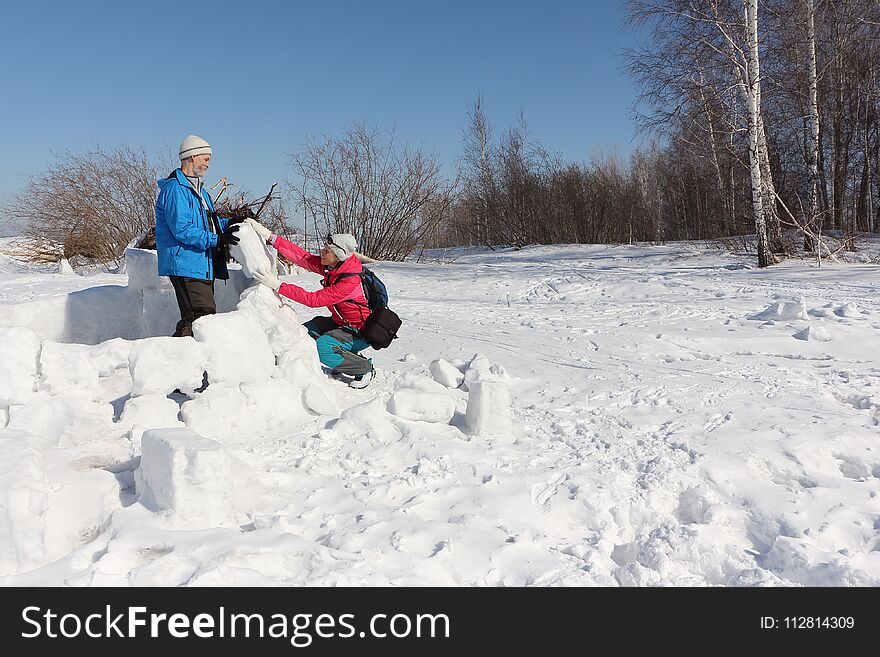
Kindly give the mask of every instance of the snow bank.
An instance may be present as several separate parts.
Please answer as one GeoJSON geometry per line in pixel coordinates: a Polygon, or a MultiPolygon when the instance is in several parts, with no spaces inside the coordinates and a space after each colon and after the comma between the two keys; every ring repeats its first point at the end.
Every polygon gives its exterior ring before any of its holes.
{"type": "Polygon", "coordinates": [[[792,300],[781,300],[773,302],[762,311],[758,313],[748,315],[747,319],[752,320],[775,321],[798,320],[803,320],[807,319],[807,312],[804,298],[802,297],[792,300]]]}
{"type": "Polygon", "coordinates": [[[220,443],[203,437],[187,429],[151,429],[143,434],[141,462],[135,477],[140,502],[150,510],[163,511],[171,518],[186,523],[189,528],[204,528],[217,526],[228,520],[232,514],[233,500],[234,470],[232,461],[220,443]]]}
{"type": "Polygon", "coordinates": [[[31,397],[36,389],[36,380],[40,347],[40,341],[36,333],[28,328],[20,327],[0,328],[0,396],[0,406],[4,406],[14,403],[21,403],[31,397]]]}

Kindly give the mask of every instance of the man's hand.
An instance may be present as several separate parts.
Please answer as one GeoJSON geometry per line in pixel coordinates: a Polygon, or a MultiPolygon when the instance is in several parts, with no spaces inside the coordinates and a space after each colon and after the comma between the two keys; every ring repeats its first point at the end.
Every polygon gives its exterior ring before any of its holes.
{"type": "Polygon", "coordinates": [[[258,221],[251,218],[246,218],[246,223],[252,227],[252,228],[259,236],[265,243],[271,240],[273,236],[272,232],[258,221]]]}
{"type": "Polygon", "coordinates": [[[276,292],[280,289],[281,282],[278,277],[270,272],[265,272],[261,270],[257,270],[253,272],[254,278],[260,283],[268,287],[276,292]]]}
{"type": "Polygon", "coordinates": [[[225,244],[231,246],[239,243],[240,239],[234,234],[240,229],[240,225],[236,224],[229,224],[226,229],[222,234],[222,239],[225,244]]]}

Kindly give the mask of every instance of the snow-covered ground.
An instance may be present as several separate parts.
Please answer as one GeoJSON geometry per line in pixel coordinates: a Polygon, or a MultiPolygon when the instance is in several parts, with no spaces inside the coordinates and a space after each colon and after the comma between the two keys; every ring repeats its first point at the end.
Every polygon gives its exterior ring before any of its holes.
{"type": "MultiPolygon", "coordinates": [[[[321,373],[310,338],[298,326],[316,313],[281,302],[265,288],[247,289],[239,277],[225,288],[226,305],[239,310],[198,321],[195,339],[161,338],[173,331],[174,299],[144,268],[85,277],[32,269],[0,258],[0,584],[9,585],[880,585],[880,264],[812,264],[795,260],[761,271],[748,260],[695,243],[661,246],[556,246],[459,255],[452,263],[375,264],[404,323],[400,338],[388,350],[372,353],[379,377],[368,389],[355,391],[321,373]],[[206,368],[212,384],[202,393],[172,393],[197,387],[206,368]]],[[[304,272],[288,279],[315,290],[319,279],[304,272]]]]}

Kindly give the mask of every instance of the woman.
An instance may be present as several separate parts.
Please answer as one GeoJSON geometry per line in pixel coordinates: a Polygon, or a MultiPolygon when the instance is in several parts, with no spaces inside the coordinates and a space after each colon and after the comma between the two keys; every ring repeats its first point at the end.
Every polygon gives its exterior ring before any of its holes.
{"type": "Polygon", "coordinates": [[[323,289],[311,293],[296,285],[281,282],[272,272],[254,271],[254,278],[281,295],[306,306],[314,308],[327,306],[332,317],[318,316],[303,324],[316,341],[319,358],[322,364],[330,368],[332,374],[345,374],[353,377],[349,385],[354,388],[365,388],[375,374],[371,361],[358,353],[370,346],[359,333],[370,313],[361,282],[362,264],[354,252],[358,246],[354,236],[344,233],[327,235],[327,241],[319,255],[312,254],[271,231],[254,219],[246,219],[248,223],[261,238],[270,243],[283,255],[299,266],[323,276],[323,289]]]}

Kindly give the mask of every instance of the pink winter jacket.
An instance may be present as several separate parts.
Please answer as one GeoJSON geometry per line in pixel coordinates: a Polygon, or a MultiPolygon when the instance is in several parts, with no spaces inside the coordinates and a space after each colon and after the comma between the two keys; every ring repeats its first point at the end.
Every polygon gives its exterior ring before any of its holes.
{"type": "Polygon", "coordinates": [[[280,294],[294,301],[309,307],[328,307],[334,320],[338,325],[351,327],[360,330],[371,312],[366,306],[367,302],[359,276],[347,276],[340,279],[340,275],[348,273],[359,274],[364,270],[361,263],[354,254],[334,268],[324,267],[319,256],[307,252],[297,245],[277,235],[273,244],[279,252],[299,266],[324,276],[323,289],[312,292],[307,291],[297,285],[282,283],[279,290],[280,294]]]}

